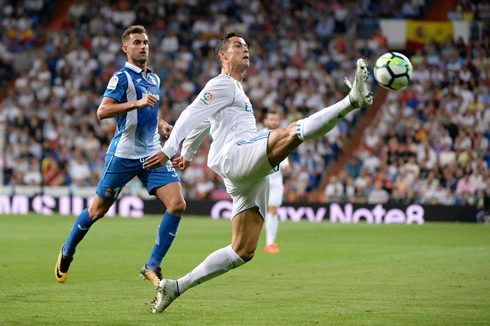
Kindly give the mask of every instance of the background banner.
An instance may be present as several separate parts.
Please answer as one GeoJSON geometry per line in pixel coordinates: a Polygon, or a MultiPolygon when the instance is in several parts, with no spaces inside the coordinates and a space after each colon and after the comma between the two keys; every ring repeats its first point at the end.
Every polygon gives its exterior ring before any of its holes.
{"type": "Polygon", "coordinates": [[[410,51],[418,49],[423,49],[426,44],[433,40],[439,43],[445,41],[449,37],[454,37],[453,27],[453,23],[450,21],[420,21],[408,20],[406,30],[407,34],[406,45],[406,49],[410,51]]]}
{"type": "MultiPolygon", "coordinates": [[[[427,221],[470,222],[476,222],[476,207],[466,206],[418,205],[392,205],[388,204],[369,205],[328,203],[324,204],[289,203],[278,209],[278,214],[282,221],[290,220],[294,221],[307,220],[311,222],[318,222],[329,220],[334,223],[357,223],[363,220],[369,223],[383,223],[422,224],[427,221]]],[[[0,195],[0,214],[16,214],[23,215],[33,212],[45,215],[52,215],[56,213],[63,215],[77,215],[92,201],[94,197],[68,196],[55,197],[50,195],[38,195],[29,197],[25,195],[0,195]]],[[[162,214],[166,211],[164,206],[159,200],[149,200],[134,196],[123,196],[115,203],[106,216],[114,216],[118,214],[123,217],[143,218],[145,214],[162,214]]],[[[214,201],[199,201],[187,200],[186,215],[193,215],[210,216],[214,219],[224,218],[231,219],[232,204],[230,200],[214,201]]]]}

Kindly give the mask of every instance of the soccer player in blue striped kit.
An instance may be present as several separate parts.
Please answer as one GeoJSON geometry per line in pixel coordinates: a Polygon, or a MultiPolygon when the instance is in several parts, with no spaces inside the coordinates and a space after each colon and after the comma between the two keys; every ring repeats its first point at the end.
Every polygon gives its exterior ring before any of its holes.
{"type": "Polygon", "coordinates": [[[158,118],[158,109],[160,101],[160,78],[147,67],[149,48],[148,36],[144,27],[137,25],[128,28],[122,35],[122,49],[127,55],[127,62],[123,68],[115,73],[110,80],[97,113],[99,120],[116,117],[117,121],[117,130],[106,155],[105,164],[93,202],[77,218],[66,242],[62,245],[55,268],[55,276],[59,283],[66,282],[69,272],[69,268],[78,245],[95,221],[103,217],[114,203],[123,187],[136,176],[141,180],[149,193],[158,197],[165,205],[167,209],[158,230],[156,243],[148,261],[140,270],[140,276],[151,281],[157,287],[163,278],[161,272],[161,263],[173,241],[182,215],[186,207],[179,178],[175,170],[171,167],[170,162],[154,170],[142,169],[146,158],[161,148],[159,130],[166,136],[170,135],[171,127],[163,120],[158,118]]]}

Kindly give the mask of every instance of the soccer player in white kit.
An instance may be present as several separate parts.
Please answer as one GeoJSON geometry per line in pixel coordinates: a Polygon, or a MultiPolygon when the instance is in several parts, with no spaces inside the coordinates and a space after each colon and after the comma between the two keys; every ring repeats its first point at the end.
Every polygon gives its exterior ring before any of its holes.
{"type": "MultiPolygon", "coordinates": [[[[266,244],[264,251],[267,253],[279,253],[280,251],[275,241],[277,234],[279,224],[278,213],[278,209],[282,204],[284,192],[283,177],[283,173],[289,173],[290,169],[290,165],[287,157],[284,161],[279,164],[279,171],[268,176],[269,182],[269,199],[266,217],[265,218],[266,244]]],[[[274,111],[268,111],[263,122],[266,130],[272,130],[278,128],[280,124],[280,115],[274,111]]]]}
{"type": "Polygon", "coordinates": [[[354,82],[345,81],[352,91],[345,98],[337,103],[321,110],[309,117],[292,123],[289,126],[258,134],[252,106],[242,87],[243,72],[250,66],[248,46],[242,36],[236,33],[231,32],[224,35],[217,43],[215,49],[217,58],[221,65],[221,74],[209,81],[195,99],[180,115],[168,140],[162,149],[150,156],[142,167],[146,169],[157,168],[167,163],[177,152],[181,141],[185,139],[180,157],[173,159],[173,166],[186,169],[205,136],[210,134],[213,140],[208,156],[208,166],[223,178],[227,190],[233,199],[232,220],[232,239],[231,244],[212,253],[200,264],[190,272],[178,280],[163,279],[157,289],[158,293],[151,312],[163,312],[177,297],[190,288],[218,276],[251,260],[254,256],[265,217],[269,194],[268,175],[277,171],[277,166],[303,142],[322,136],[328,132],[347,114],[357,108],[371,106],[373,98],[367,86],[368,72],[365,59],[358,59],[354,82]]]}

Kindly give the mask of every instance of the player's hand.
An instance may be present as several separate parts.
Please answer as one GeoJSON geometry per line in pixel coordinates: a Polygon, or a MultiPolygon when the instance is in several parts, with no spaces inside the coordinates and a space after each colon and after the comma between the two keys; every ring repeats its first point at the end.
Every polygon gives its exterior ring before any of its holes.
{"type": "Polygon", "coordinates": [[[154,96],[150,94],[143,96],[140,100],[136,101],[139,103],[137,104],[139,108],[143,108],[149,106],[152,108],[154,108],[156,104],[157,100],[158,99],[154,96]]]}
{"type": "Polygon", "coordinates": [[[143,164],[143,168],[146,169],[154,169],[162,166],[166,164],[169,159],[161,150],[159,150],[146,159],[145,163],[143,164]]]}
{"type": "Polygon", "coordinates": [[[168,138],[173,129],[173,127],[164,120],[159,118],[158,121],[158,125],[159,133],[166,138],[168,138]]]}
{"type": "Polygon", "coordinates": [[[191,163],[191,161],[186,160],[183,156],[179,156],[179,157],[173,160],[172,163],[172,167],[174,168],[178,168],[184,171],[188,168],[191,163]]]}

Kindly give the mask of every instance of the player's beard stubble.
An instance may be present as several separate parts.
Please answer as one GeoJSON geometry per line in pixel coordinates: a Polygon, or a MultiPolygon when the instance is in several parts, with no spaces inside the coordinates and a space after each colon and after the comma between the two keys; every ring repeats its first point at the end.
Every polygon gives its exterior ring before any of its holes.
{"type": "Polygon", "coordinates": [[[132,57],[133,61],[138,63],[141,64],[145,64],[147,62],[147,58],[141,59],[143,58],[136,58],[132,57]]]}

